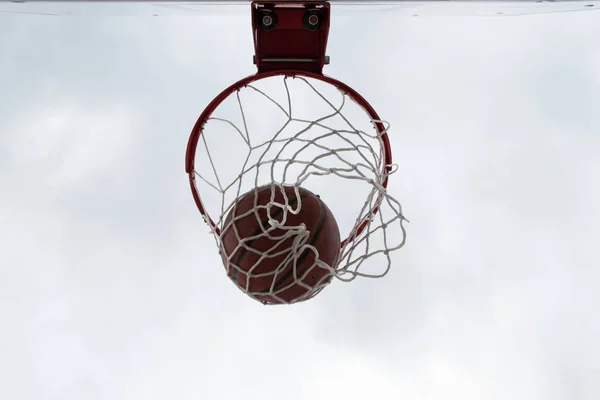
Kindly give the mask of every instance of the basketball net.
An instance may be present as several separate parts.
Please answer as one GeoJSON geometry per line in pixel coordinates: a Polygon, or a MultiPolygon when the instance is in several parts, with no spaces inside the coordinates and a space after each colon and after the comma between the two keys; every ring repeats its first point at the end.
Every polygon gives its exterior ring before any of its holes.
{"type": "MultiPolygon", "coordinates": [[[[214,111],[203,125],[195,153],[192,179],[201,209],[219,248],[223,252],[220,233],[226,229],[225,218],[241,195],[253,189],[272,184],[301,186],[319,195],[334,213],[340,229],[342,240],[338,265],[329,266],[316,259],[316,266],[328,268],[333,276],[341,281],[349,282],[360,276],[375,278],[386,276],[391,266],[391,253],[405,245],[406,235],[401,205],[386,189],[388,177],[398,169],[396,164],[385,164],[391,157],[386,151],[388,123],[370,117],[366,110],[348,95],[330,84],[316,79],[298,76],[277,76],[254,81],[231,93],[214,111]]],[[[254,251],[247,243],[264,236],[282,242],[294,236],[292,248],[286,250],[292,259],[307,250],[317,252],[307,241],[308,235],[304,226],[285,226],[286,216],[299,210],[302,205],[297,199],[289,199],[282,190],[285,200],[279,203],[271,202],[266,207],[280,210],[277,218],[270,218],[261,231],[251,238],[237,238],[246,251],[254,251]],[[270,237],[276,229],[283,230],[286,236],[270,237]]],[[[312,297],[328,284],[328,280],[297,302],[312,297]]],[[[227,269],[239,269],[229,254],[227,269]]],[[[255,299],[257,294],[237,284],[239,288],[255,299]]],[[[302,274],[294,273],[296,284],[301,284],[302,274]]],[[[290,263],[287,257],[279,269],[290,263]]],[[[275,257],[267,252],[260,257],[275,257]]],[[[232,224],[245,215],[232,219],[232,224]]],[[[253,273],[251,269],[248,273],[249,282],[253,273]]],[[[278,298],[272,287],[271,295],[278,298]]]]}

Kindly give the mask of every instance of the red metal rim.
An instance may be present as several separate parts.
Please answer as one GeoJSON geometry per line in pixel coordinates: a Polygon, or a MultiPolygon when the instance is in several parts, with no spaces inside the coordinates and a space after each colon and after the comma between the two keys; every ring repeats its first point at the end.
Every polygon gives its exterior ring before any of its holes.
{"type": "MultiPolygon", "coordinates": [[[[213,99],[201,114],[193,128],[187,145],[185,167],[189,177],[189,181],[192,193],[197,206],[205,221],[211,225],[218,235],[220,230],[203,206],[200,195],[195,184],[195,158],[197,146],[205,124],[213,113],[225,99],[235,92],[256,81],[276,76],[285,76],[289,77],[300,76],[315,79],[332,85],[347,95],[360,106],[361,106],[373,121],[382,121],[377,113],[367,100],[351,87],[333,78],[318,74],[302,71],[291,70],[287,71],[273,71],[252,75],[242,79],[228,87],[213,99]]],[[[375,126],[380,136],[384,157],[384,166],[381,172],[384,178],[380,185],[387,189],[388,175],[392,168],[392,153],[387,132],[382,122],[376,122],[375,126]]],[[[341,242],[342,247],[354,237],[360,235],[377,212],[384,196],[380,194],[376,201],[376,205],[359,225],[358,229],[341,242]]]]}

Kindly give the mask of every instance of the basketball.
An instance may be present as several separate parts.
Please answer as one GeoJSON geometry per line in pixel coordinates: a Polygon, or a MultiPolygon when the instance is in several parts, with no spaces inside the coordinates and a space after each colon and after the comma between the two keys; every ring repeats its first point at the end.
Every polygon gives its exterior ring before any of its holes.
{"type": "Polygon", "coordinates": [[[221,234],[221,254],[229,277],[247,293],[266,303],[290,303],[297,299],[309,297],[332,279],[330,270],[316,264],[317,256],[311,246],[318,252],[318,259],[334,269],[337,265],[340,249],[340,232],[336,221],[331,211],[319,196],[303,188],[298,188],[299,199],[293,186],[268,185],[254,189],[240,197],[233,206],[226,217],[221,234]],[[299,207],[299,211],[294,214],[289,209],[295,210],[299,207]],[[297,245],[300,239],[304,239],[303,244],[297,245]],[[306,229],[301,228],[301,224],[305,225],[306,229]]]}

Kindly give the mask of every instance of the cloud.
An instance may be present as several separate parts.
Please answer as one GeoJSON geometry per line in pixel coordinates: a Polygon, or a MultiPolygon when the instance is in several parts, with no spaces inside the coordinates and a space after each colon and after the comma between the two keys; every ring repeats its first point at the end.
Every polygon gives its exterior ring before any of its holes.
{"type": "Polygon", "coordinates": [[[20,18],[2,24],[1,47],[6,50],[1,83],[14,95],[0,98],[0,184],[0,325],[0,373],[11,378],[1,388],[3,397],[16,399],[123,398],[317,398],[372,396],[383,398],[563,398],[596,399],[599,324],[595,315],[598,250],[598,164],[596,157],[598,121],[598,52],[590,38],[598,36],[598,23],[590,16],[568,15],[511,19],[434,19],[397,22],[392,14],[379,14],[358,31],[353,17],[336,18],[329,46],[333,64],[326,70],[359,90],[392,125],[391,140],[399,171],[389,188],[402,202],[410,221],[407,246],[394,257],[394,268],[386,278],[331,285],[313,301],[292,307],[264,307],[246,298],[226,279],[214,243],[193,204],[182,163],[187,137],[200,111],[226,85],[252,71],[248,20],[206,19],[37,19],[25,28],[20,18]]]}

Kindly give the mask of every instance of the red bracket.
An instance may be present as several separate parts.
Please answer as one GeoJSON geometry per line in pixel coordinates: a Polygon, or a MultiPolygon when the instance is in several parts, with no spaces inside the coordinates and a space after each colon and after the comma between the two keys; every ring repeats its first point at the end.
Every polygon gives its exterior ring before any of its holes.
{"type": "Polygon", "coordinates": [[[258,69],[258,73],[277,71],[296,70],[319,74],[323,74],[323,66],[329,63],[329,57],[325,55],[328,40],[330,24],[330,4],[326,1],[272,1],[261,0],[252,2],[252,22],[255,50],[254,63],[258,69]]]}

